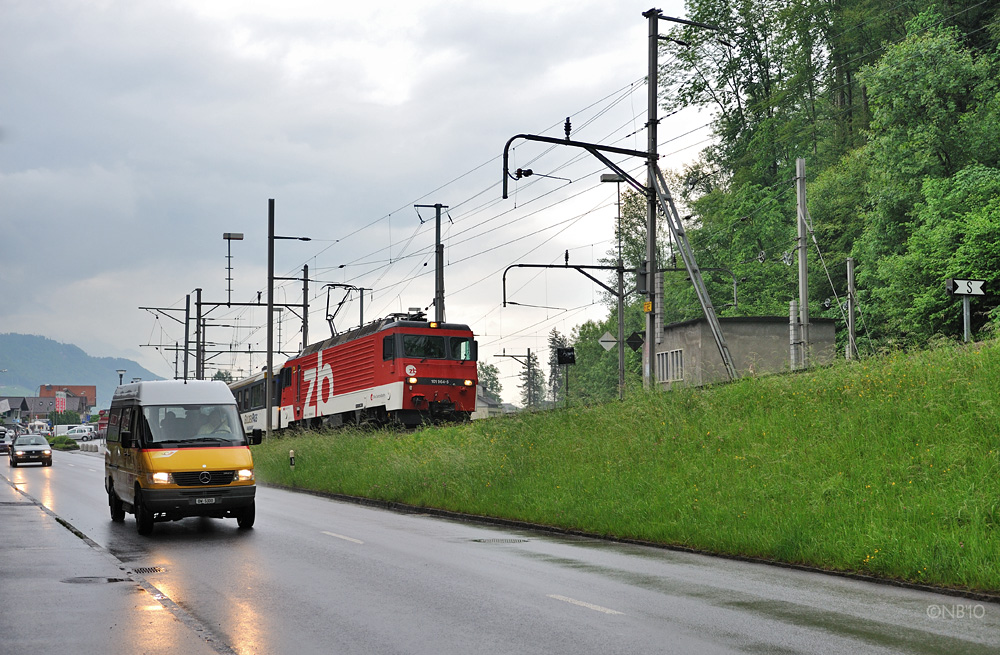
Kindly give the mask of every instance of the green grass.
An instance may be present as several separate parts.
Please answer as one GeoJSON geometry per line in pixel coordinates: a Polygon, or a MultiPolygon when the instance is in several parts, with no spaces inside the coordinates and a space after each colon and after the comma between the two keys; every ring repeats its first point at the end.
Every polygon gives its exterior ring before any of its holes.
{"type": "Polygon", "coordinates": [[[920,583],[993,592],[1000,591],[1000,409],[1000,341],[944,348],[907,355],[895,355],[798,373],[748,379],[711,388],[637,394],[620,403],[518,415],[408,433],[348,431],[271,439],[254,450],[258,481],[547,525],[598,534],[860,573],[920,583]],[[288,449],[296,450],[296,470],[288,468],[288,449]]]}

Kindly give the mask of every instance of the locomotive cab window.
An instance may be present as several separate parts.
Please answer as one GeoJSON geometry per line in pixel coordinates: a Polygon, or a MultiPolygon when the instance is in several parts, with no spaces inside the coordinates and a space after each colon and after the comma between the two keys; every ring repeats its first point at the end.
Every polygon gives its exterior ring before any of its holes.
{"type": "Polygon", "coordinates": [[[445,358],[445,337],[439,336],[403,334],[403,353],[404,357],[422,358],[431,359],[441,359],[445,358]]]}
{"type": "Polygon", "coordinates": [[[453,337],[449,339],[450,355],[449,359],[463,361],[476,361],[478,356],[477,349],[477,342],[472,339],[453,337]]]}

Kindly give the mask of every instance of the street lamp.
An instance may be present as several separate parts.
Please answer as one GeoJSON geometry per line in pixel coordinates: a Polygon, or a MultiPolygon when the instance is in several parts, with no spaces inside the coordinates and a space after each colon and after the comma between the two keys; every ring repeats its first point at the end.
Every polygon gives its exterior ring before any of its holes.
{"type": "Polygon", "coordinates": [[[228,232],[223,234],[223,239],[227,241],[227,307],[230,306],[231,300],[231,284],[232,280],[231,251],[231,242],[234,240],[244,240],[244,233],[228,232]]]}
{"type": "Polygon", "coordinates": [[[617,218],[618,224],[617,230],[618,234],[618,259],[617,263],[618,283],[618,338],[619,400],[623,400],[625,381],[624,356],[624,275],[622,252],[621,182],[625,179],[619,174],[602,174],[600,179],[602,183],[610,182],[617,183],[618,187],[617,218]]]}
{"type": "Polygon", "coordinates": [[[122,385],[123,377],[127,370],[123,369],[119,369],[116,371],[119,376],[119,386],[121,386],[122,385]]]}
{"type": "Polygon", "coordinates": [[[274,236],[274,199],[269,199],[268,222],[268,283],[267,306],[267,357],[265,378],[266,436],[270,439],[272,426],[273,380],[273,316],[274,304],[273,300],[274,274],[274,241],[278,239],[290,240],[311,241],[310,237],[274,236]]]}

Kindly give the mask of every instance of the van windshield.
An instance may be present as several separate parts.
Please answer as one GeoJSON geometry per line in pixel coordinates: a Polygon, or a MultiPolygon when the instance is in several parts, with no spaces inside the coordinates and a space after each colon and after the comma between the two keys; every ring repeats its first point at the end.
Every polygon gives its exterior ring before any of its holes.
{"type": "Polygon", "coordinates": [[[144,427],[141,431],[145,442],[149,445],[161,444],[175,446],[216,444],[222,446],[235,443],[244,444],[245,440],[241,422],[237,413],[235,405],[208,405],[195,404],[185,405],[148,406],[143,408],[144,427]]]}

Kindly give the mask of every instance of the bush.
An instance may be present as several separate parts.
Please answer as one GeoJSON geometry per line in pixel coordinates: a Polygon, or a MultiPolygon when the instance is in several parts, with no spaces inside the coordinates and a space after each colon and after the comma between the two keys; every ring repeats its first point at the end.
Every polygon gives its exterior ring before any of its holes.
{"type": "Polygon", "coordinates": [[[73,439],[64,435],[60,435],[48,439],[50,445],[53,449],[63,451],[79,450],[80,448],[79,444],[73,439]]]}

